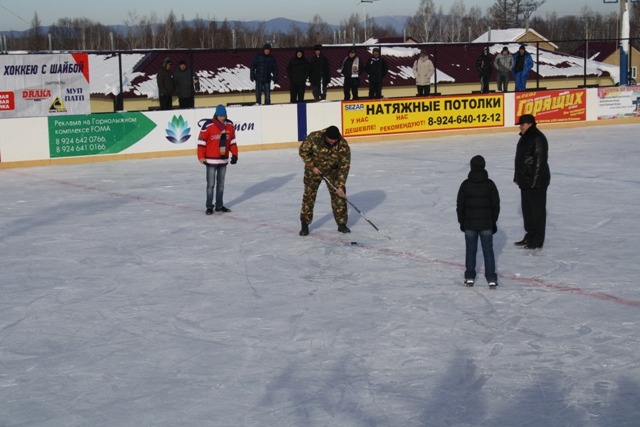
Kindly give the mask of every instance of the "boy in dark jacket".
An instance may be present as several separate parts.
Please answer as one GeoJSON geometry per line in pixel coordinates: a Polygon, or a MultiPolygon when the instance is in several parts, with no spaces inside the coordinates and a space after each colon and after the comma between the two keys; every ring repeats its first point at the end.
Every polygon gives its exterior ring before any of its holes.
{"type": "Polygon", "coordinates": [[[478,155],[472,158],[470,162],[470,171],[466,180],[462,182],[457,197],[457,215],[460,228],[465,234],[466,249],[465,274],[464,284],[470,287],[474,285],[476,274],[476,258],[479,236],[481,243],[485,267],[485,276],[490,288],[494,288],[498,285],[493,248],[493,236],[497,231],[497,224],[500,208],[499,194],[496,185],[488,176],[485,166],[485,160],[482,156],[478,155]]]}

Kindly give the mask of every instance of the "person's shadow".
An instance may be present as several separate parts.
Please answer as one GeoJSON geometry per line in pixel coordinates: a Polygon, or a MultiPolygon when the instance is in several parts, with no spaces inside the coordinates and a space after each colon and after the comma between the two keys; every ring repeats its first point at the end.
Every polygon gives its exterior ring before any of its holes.
{"type": "MultiPolygon", "coordinates": [[[[371,216],[367,213],[382,203],[386,198],[386,193],[381,190],[370,190],[347,195],[349,201],[359,209],[371,222],[375,223],[371,216]]],[[[363,218],[351,205],[347,204],[349,211],[350,211],[349,216],[348,226],[354,226],[363,218]]],[[[333,220],[333,215],[330,210],[328,213],[314,221],[311,228],[319,228],[326,223],[333,220]]]]}
{"type": "Polygon", "coordinates": [[[252,198],[253,197],[262,193],[273,192],[284,186],[296,176],[295,174],[290,174],[288,175],[270,178],[265,181],[258,183],[246,188],[240,196],[226,203],[230,206],[241,203],[252,198]]]}

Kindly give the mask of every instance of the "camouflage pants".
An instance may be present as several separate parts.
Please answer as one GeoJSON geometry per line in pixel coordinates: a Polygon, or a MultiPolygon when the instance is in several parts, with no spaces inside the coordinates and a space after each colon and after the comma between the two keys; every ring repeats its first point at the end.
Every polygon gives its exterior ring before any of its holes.
{"type": "MultiPolygon", "coordinates": [[[[313,212],[319,186],[323,180],[321,176],[314,174],[312,170],[305,169],[304,176],[304,190],[300,218],[301,222],[309,224],[313,221],[313,212]]],[[[327,185],[330,195],[333,214],[335,220],[338,225],[347,223],[348,219],[348,211],[345,199],[337,195],[333,189],[327,185]]],[[[333,185],[336,181],[335,177],[327,176],[327,178],[333,185]]]]}

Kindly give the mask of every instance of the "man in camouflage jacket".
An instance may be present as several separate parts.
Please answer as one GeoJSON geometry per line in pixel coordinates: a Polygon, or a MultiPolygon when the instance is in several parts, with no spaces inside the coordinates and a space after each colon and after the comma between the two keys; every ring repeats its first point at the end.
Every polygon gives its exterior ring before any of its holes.
{"type": "Polygon", "coordinates": [[[299,154],[305,164],[304,177],[304,191],[300,216],[302,227],[299,235],[304,236],[309,234],[309,225],[312,221],[314,207],[318,189],[324,177],[328,182],[327,187],[330,193],[332,209],[335,221],[338,225],[338,232],[349,233],[350,231],[346,224],[348,220],[348,212],[346,202],[346,182],[350,167],[350,148],[346,140],[341,135],[339,130],[335,125],[328,128],[310,133],[302,143],[299,149],[299,154]]]}

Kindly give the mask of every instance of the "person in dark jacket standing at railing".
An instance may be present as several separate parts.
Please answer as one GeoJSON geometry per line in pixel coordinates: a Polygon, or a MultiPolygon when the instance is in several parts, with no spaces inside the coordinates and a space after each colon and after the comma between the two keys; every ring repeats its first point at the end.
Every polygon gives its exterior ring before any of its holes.
{"type": "Polygon", "coordinates": [[[325,100],[327,95],[327,89],[330,78],[330,67],[328,59],[322,52],[322,46],[317,44],[314,48],[314,55],[310,61],[310,66],[309,81],[311,85],[314,101],[325,100]]]}
{"type": "Polygon", "coordinates": [[[489,48],[485,47],[483,51],[476,61],[476,68],[479,74],[481,85],[481,93],[489,93],[489,86],[490,78],[492,70],[492,62],[491,58],[489,54],[489,48]]]}
{"type": "Polygon", "coordinates": [[[344,91],[344,100],[346,101],[359,99],[358,89],[359,87],[360,61],[355,48],[351,48],[348,53],[348,54],[343,60],[339,71],[343,74],[344,78],[343,93],[344,91]]]}
{"type": "Polygon", "coordinates": [[[295,54],[290,60],[287,66],[287,70],[290,86],[290,103],[304,102],[304,96],[306,83],[309,73],[309,62],[304,56],[304,52],[302,48],[297,48],[295,54]]]}
{"type": "Polygon", "coordinates": [[[194,108],[195,102],[195,97],[196,85],[198,85],[198,80],[196,75],[187,67],[187,63],[183,60],[181,60],[178,67],[173,76],[174,80],[179,103],[179,107],[183,109],[188,108],[194,108]]]}
{"type": "Polygon", "coordinates": [[[517,123],[520,127],[520,138],[517,145],[515,160],[514,182],[519,186],[521,193],[521,202],[524,226],[526,232],[525,236],[521,241],[515,242],[515,246],[521,246],[527,249],[533,249],[542,248],[545,240],[547,188],[550,183],[550,169],[548,163],[548,143],[544,134],[537,128],[535,117],[530,114],[523,114],[517,123]]]}
{"type": "Polygon", "coordinates": [[[171,72],[172,62],[168,57],[163,60],[162,66],[157,75],[157,81],[160,109],[161,110],[172,110],[172,98],[175,86],[174,85],[173,77],[171,72]]]}
{"type": "Polygon", "coordinates": [[[277,85],[278,77],[278,72],[276,60],[271,53],[271,45],[267,43],[263,47],[262,51],[257,54],[250,66],[250,77],[251,81],[255,82],[256,94],[256,104],[261,104],[262,96],[263,92],[265,96],[265,105],[270,105],[271,103],[270,97],[271,87],[271,82],[277,85]]]}
{"type": "Polygon", "coordinates": [[[369,77],[369,99],[382,99],[382,87],[384,78],[388,71],[388,66],[385,59],[380,54],[380,49],[376,47],[373,49],[372,56],[365,65],[365,71],[369,77]]]}

